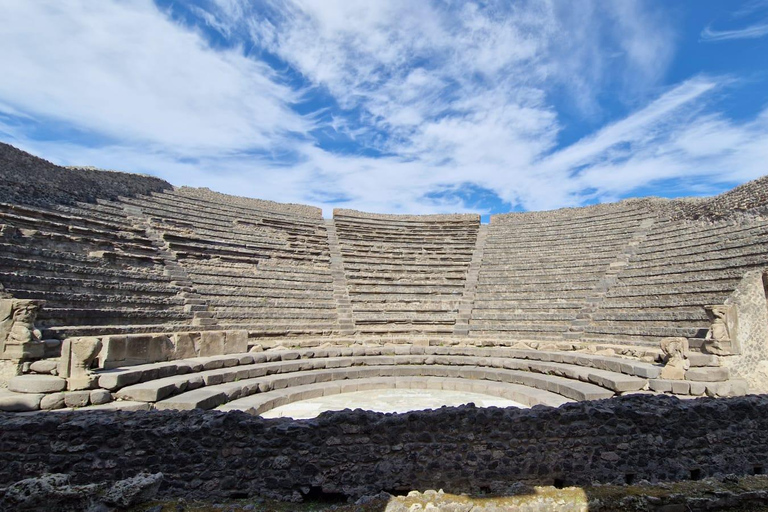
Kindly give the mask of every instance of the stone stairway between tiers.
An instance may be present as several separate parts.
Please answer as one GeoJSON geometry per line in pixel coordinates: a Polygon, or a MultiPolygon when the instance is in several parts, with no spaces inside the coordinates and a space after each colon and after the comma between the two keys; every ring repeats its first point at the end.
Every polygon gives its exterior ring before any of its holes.
{"type": "Polygon", "coordinates": [[[627,265],[635,250],[646,238],[655,222],[653,218],[643,219],[633,234],[630,240],[621,251],[614,262],[610,263],[608,269],[590,294],[586,298],[586,303],[578,313],[563,336],[564,339],[580,339],[583,335],[586,328],[592,321],[592,316],[598,309],[610,290],[618,281],[618,276],[627,265]]]}
{"type": "Polygon", "coordinates": [[[327,219],[326,224],[330,254],[330,264],[331,274],[333,278],[333,296],[335,301],[338,318],[339,334],[344,335],[353,335],[355,332],[355,321],[353,316],[351,302],[348,291],[341,252],[336,227],[332,219],[327,219]]]}
{"type": "Polygon", "coordinates": [[[454,327],[454,335],[460,335],[464,336],[469,335],[469,322],[472,311],[479,275],[481,265],[483,258],[488,229],[488,225],[481,225],[478,229],[476,242],[471,261],[467,272],[464,290],[463,294],[458,306],[456,321],[454,327]]]}
{"type": "Polygon", "coordinates": [[[161,233],[154,229],[151,222],[143,213],[140,207],[124,205],[124,209],[129,216],[135,220],[136,226],[144,229],[148,238],[152,241],[165,265],[165,274],[172,279],[171,283],[179,288],[178,295],[184,299],[184,310],[193,314],[192,325],[211,328],[216,328],[217,322],[206,301],[195,291],[193,283],[187,272],[178,262],[168,243],[163,238],[161,233]]]}

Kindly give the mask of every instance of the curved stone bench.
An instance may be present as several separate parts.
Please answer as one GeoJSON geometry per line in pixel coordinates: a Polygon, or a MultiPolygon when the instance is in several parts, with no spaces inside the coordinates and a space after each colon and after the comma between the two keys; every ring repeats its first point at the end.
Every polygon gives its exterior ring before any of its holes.
{"type": "Polygon", "coordinates": [[[445,377],[381,377],[327,382],[298,386],[249,396],[231,401],[215,408],[222,411],[242,410],[250,414],[258,415],[280,406],[299,401],[337,394],[367,390],[388,389],[436,389],[482,393],[515,401],[527,406],[544,405],[555,407],[573,401],[558,395],[547,391],[514,384],[479,381],[469,381],[465,379],[445,377]]]}
{"type": "Polygon", "coordinates": [[[317,381],[395,376],[430,376],[464,378],[470,380],[487,380],[519,384],[549,391],[576,400],[592,400],[612,397],[617,392],[639,391],[647,387],[647,380],[610,372],[557,363],[497,358],[479,358],[456,356],[387,356],[337,357],[269,362],[219,368],[155,379],[121,388],[116,394],[116,398],[133,401],[157,402],[158,408],[193,408],[217,405],[239,396],[276,388],[317,383],[317,381]]]}
{"type": "MultiPolygon", "coordinates": [[[[189,359],[120,368],[99,372],[99,387],[113,391],[134,384],[179,375],[234,366],[298,360],[306,361],[327,358],[360,358],[354,364],[365,364],[366,359],[375,356],[420,356],[426,359],[400,360],[399,364],[425,364],[427,356],[460,356],[472,358],[470,364],[504,366],[493,359],[509,359],[568,364],[582,369],[604,370],[618,375],[605,375],[592,371],[595,380],[606,379],[621,380],[621,374],[647,379],[658,378],[661,370],[660,366],[624,358],[583,353],[529,350],[506,348],[446,347],[424,347],[405,345],[389,346],[353,346],[318,348],[306,348],[294,350],[275,350],[257,353],[238,354],[189,359]]],[[[564,371],[556,366],[549,366],[555,371],[564,371]]],[[[313,368],[311,364],[305,363],[305,369],[313,368]]]]}

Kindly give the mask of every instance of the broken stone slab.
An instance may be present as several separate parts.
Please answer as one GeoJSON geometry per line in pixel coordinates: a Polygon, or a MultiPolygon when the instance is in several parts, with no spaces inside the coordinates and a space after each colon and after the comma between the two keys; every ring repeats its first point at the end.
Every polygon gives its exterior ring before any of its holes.
{"type": "Polygon", "coordinates": [[[68,382],[64,379],[56,376],[48,375],[42,375],[28,374],[16,376],[10,379],[8,385],[8,390],[20,393],[51,393],[65,390],[68,382]]]}
{"type": "Polygon", "coordinates": [[[692,368],[687,371],[685,375],[685,379],[690,381],[707,382],[721,382],[729,380],[729,373],[728,368],[722,367],[702,367],[700,368],[692,368]]]}

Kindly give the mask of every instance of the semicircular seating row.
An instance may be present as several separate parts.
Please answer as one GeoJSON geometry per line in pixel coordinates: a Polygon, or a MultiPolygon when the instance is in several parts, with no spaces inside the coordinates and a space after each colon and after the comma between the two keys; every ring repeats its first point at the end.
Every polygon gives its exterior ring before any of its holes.
{"type": "MultiPolygon", "coordinates": [[[[106,370],[98,373],[98,386],[111,392],[117,401],[107,404],[82,408],[85,410],[124,409],[190,410],[197,409],[244,410],[253,414],[259,414],[288,403],[322,396],[364,390],[395,388],[422,388],[477,392],[516,401],[528,406],[543,405],[557,406],[570,401],[605,399],[623,393],[672,391],[672,382],[660,379],[660,365],[625,358],[577,352],[540,351],[509,348],[431,347],[408,345],[371,346],[354,345],[341,347],[287,349],[182,360],[106,370]]],[[[674,392],[685,395],[719,394],[721,383],[676,381],[674,392]]]]}

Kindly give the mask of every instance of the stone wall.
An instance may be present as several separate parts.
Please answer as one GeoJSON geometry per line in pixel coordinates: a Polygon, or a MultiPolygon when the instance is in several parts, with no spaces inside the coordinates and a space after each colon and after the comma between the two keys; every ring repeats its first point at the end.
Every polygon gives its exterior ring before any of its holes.
{"type": "Polygon", "coordinates": [[[753,396],[730,399],[702,399],[683,401],[670,397],[628,396],[615,399],[567,404],[558,408],[536,407],[527,410],[465,407],[391,415],[359,411],[328,412],[313,420],[266,420],[237,412],[70,413],[23,416],[0,415],[0,486],[48,472],[72,474],[75,483],[118,480],[143,472],[164,473],[163,495],[169,496],[243,497],[255,494],[294,500],[309,492],[340,493],[350,496],[442,487],[453,492],[503,492],[517,480],[533,484],[582,485],[592,482],[610,482],[679,480],[727,474],[762,473],[768,453],[768,397],[753,396]]]}
{"type": "Polygon", "coordinates": [[[156,177],[113,171],[104,171],[80,168],[64,168],[19,150],[9,145],[0,143],[0,202],[41,205],[56,204],[72,204],[78,201],[93,202],[97,199],[116,199],[120,196],[132,196],[165,190],[173,187],[169,183],[156,177]]]}
{"type": "Polygon", "coordinates": [[[749,271],[743,278],[732,295],[724,303],[736,305],[738,313],[738,327],[736,335],[737,346],[740,350],[740,355],[720,357],[721,364],[729,368],[733,376],[747,379],[751,392],[764,393],[768,391],[768,309],[763,278],[764,270],[749,271]]]}

